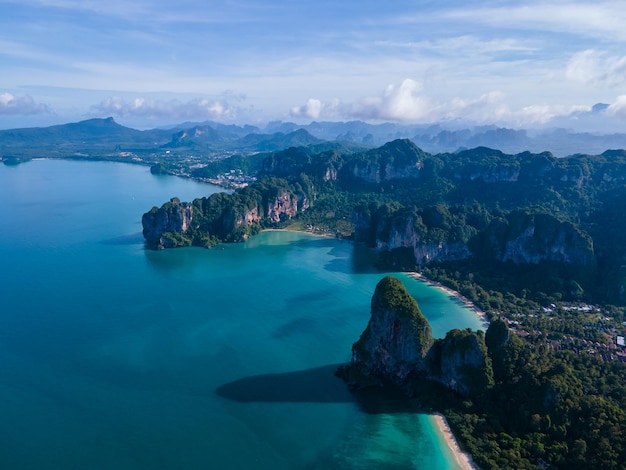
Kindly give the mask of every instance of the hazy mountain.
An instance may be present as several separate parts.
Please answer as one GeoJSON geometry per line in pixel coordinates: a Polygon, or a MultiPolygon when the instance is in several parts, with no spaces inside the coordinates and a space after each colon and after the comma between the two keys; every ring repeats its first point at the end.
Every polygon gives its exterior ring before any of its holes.
{"type": "MultiPolygon", "coordinates": [[[[328,142],[339,142],[345,145],[375,147],[396,139],[408,138],[424,150],[431,153],[454,152],[468,148],[487,147],[514,154],[525,151],[538,152],[548,151],[558,157],[579,154],[600,154],[606,150],[626,148],[626,133],[605,134],[574,131],[564,127],[538,131],[534,130],[503,128],[495,126],[453,127],[451,123],[430,125],[409,125],[389,123],[373,124],[360,121],[340,122],[314,122],[304,125],[288,122],[272,121],[263,129],[247,125],[227,125],[209,121],[202,123],[184,123],[169,129],[157,129],[142,131],[120,125],[111,118],[95,119],[55,126],[0,130],[0,154],[32,154],[36,150],[49,150],[58,156],[90,149],[186,149],[196,152],[264,152],[328,142]]],[[[599,103],[590,112],[580,113],[579,119],[583,119],[589,115],[602,115],[607,106],[599,103]]]]}

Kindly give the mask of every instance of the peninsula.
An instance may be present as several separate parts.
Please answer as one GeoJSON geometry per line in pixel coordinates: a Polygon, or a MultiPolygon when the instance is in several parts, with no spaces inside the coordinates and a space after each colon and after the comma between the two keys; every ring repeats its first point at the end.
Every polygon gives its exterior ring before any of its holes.
{"type": "Polygon", "coordinates": [[[545,343],[525,341],[512,331],[504,320],[497,319],[491,322],[487,331],[451,330],[442,339],[433,339],[429,325],[418,305],[397,278],[387,276],[379,282],[372,297],[370,319],[359,339],[353,344],[351,361],[337,370],[336,375],[345,380],[354,393],[369,387],[398,387],[426,413],[440,413],[439,424],[445,432],[448,423],[464,450],[471,454],[472,460],[465,459],[462,465],[469,468],[475,463],[481,468],[584,468],[621,468],[621,459],[614,456],[626,454],[622,439],[626,416],[620,405],[624,403],[623,384],[626,374],[623,366],[592,361],[587,358],[547,349],[545,343]]]}

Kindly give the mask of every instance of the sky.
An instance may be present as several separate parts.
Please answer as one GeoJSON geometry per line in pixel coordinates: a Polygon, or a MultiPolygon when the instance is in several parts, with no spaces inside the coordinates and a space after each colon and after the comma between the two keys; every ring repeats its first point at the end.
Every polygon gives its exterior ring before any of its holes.
{"type": "Polygon", "coordinates": [[[333,0],[176,0],[0,0],[0,129],[41,126],[112,116],[118,123],[139,129],[201,121],[257,125],[277,120],[297,122],[358,120],[412,124],[495,125],[516,128],[564,127],[593,132],[626,132],[626,11],[623,1],[527,1],[333,0]]]}

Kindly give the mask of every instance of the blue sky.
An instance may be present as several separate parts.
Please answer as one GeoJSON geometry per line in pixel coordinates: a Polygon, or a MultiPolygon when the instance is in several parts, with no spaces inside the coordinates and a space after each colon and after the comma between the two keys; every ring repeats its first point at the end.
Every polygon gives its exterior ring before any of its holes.
{"type": "Polygon", "coordinates": [[[272,120],[303,122],[361,120],[376,122],[498,124],[511,127],[566,126],[593,131],[626,130],[626,10],[622,1],[495,1],[483,2],[431,1],[389,1],[183,0],[169,3],[161,0],[0,0],[0,128],[46,125],[112,115],[121,124],[142,129],[187,121],[213,120],[226,123],[262,123],[272,120]],[[608,108],[591,112],[595,103],[606,103],[608,108]]]}

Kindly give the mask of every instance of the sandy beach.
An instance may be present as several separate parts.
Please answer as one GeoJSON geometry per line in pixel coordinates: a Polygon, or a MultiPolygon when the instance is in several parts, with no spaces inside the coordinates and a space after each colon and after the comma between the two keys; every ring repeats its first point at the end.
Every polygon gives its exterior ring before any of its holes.
{"type": "Polygon", "coordinates": [[[455,460],[459,468],[463,470],[477,470],[478,468],[473,461],[471,455],[462,451],[459,446],[449,426],[445,417],[441,414],[438,413],[432,416],[440,433],[444,438],[448,446],[452,452],[455,458],[455,460]]]}
{"type": "Polygon", "coordinates": [[[415,279],[421,281],[457,299],[479,316],[486,328],[489,324],[489,321],[484,311],[478,308],[475,304],[458,292],[451,289],[438,282],[433,281],[416,272],[409,272],[406,274],[415,279]]]}
{"type": "MultiPolygon", "coordinates": [[[[459,446],[445,418],[441,413],[436,413],[433,418],[440,433],[444,438],[445,442],[452,452],[459,467],[464,470],[474,470],[478,468],[473,461],[471,455],[462,451],[459,446]]],[[[436,288],[445,293],[456,298],[478,315],[486,327],[489,323],[486,314],[468,299],[459,293],[445,286],[438,282],[433,281],[416,272],[406,273],[413,278],[426,283],[431,286],[436,288]]]]}

